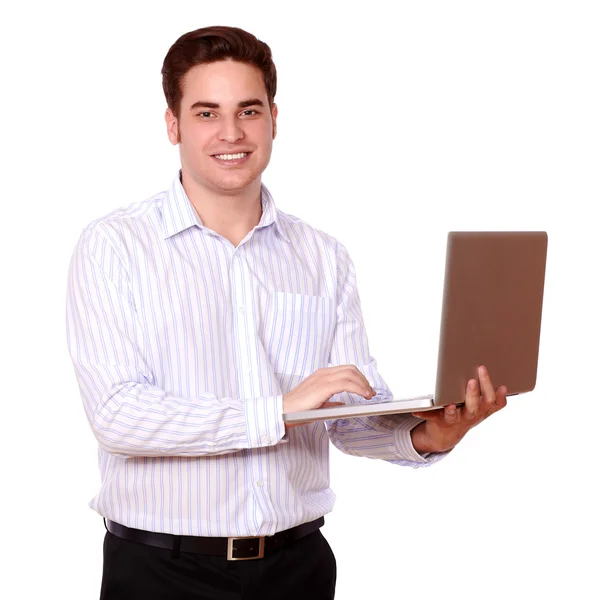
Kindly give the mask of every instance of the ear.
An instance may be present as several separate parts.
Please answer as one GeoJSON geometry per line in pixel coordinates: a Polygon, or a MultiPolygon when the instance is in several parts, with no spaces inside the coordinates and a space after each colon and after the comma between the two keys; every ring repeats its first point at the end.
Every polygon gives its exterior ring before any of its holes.
{"type": "Polygon", "coordinates": [[[165,113],[165,121],[167,126],[167,130],[169,141],[175,146],[179,141],[178,121],[174,114],[170,108],[168,108],[165,113]]]}
{"type": "Polygon", "coordinates": [[[277,132],[277,123],[278,109],[277,105],[273,102],[271,112],[272,116],[273,128],[273,139],[275,139],[277,132]]]}

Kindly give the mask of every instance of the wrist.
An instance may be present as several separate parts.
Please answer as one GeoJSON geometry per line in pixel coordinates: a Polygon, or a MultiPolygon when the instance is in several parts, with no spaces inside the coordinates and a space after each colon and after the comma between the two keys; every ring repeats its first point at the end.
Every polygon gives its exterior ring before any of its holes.
{"type": "Polygon", "coordinates": [[[433,453],[442,451],[434,446],[426,432],[426,422],[422,422],[412,429],[410,433],[413,447],[418,454],[433,453]]]}
{"type": "Polygon", "coordinates": [[[290,398],[290,393],[283,395],[282,406],[283,414],[289,413],[292,412],[297,412],[297,408],[295,407],[293,402],[293,398],[290,398]]]}

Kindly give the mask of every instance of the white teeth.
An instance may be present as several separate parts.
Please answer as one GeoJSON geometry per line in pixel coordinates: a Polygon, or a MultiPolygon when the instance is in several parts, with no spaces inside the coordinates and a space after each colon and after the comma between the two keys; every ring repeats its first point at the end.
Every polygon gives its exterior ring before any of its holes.
{"type": "Polygon", "coordinates": [[[243,152],[245,153],[229,154],[215,155],[217,159],[224,160],[232,160],[244,158],[247,154],[247,153],[243,152]]]}

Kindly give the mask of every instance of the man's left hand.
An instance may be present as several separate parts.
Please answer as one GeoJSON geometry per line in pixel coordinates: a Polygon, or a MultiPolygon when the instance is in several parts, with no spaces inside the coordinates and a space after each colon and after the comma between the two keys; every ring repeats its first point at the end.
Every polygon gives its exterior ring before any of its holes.
{"type": "Polygon", "coordinates": [[[464,405],[458,407],[454,405],[448,405],[444,409],[412,413],[413,415],[426,420],[412,430],[411,435],[414,448],[418,453],[435,452],[444,452],[450,450],[464,437],[467,432],[492,414],[507,406],[507,388],[502,386],[495,390],[486,368],[482,366],[478,369],[479,385],[474,378],[468,382],[464,405]]]}

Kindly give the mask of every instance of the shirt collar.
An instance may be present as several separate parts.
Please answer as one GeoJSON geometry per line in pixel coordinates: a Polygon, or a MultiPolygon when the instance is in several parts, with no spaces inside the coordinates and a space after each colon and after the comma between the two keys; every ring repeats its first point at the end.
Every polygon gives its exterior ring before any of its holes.
{"type": "MultiPolygon", "coordinates": [[[[164,239],[168,238],[195,225],[204,233],[211,232],[203,223],[183,188],[180,177],[181,170],[174,179],[163,204],[163,217],[164,239]]],[[[262,215],[257,228],[273,225],[286,242],[291,243],[285,223],[280,214],[268,189],[261,182],[261,193],[262,215]]]]}

